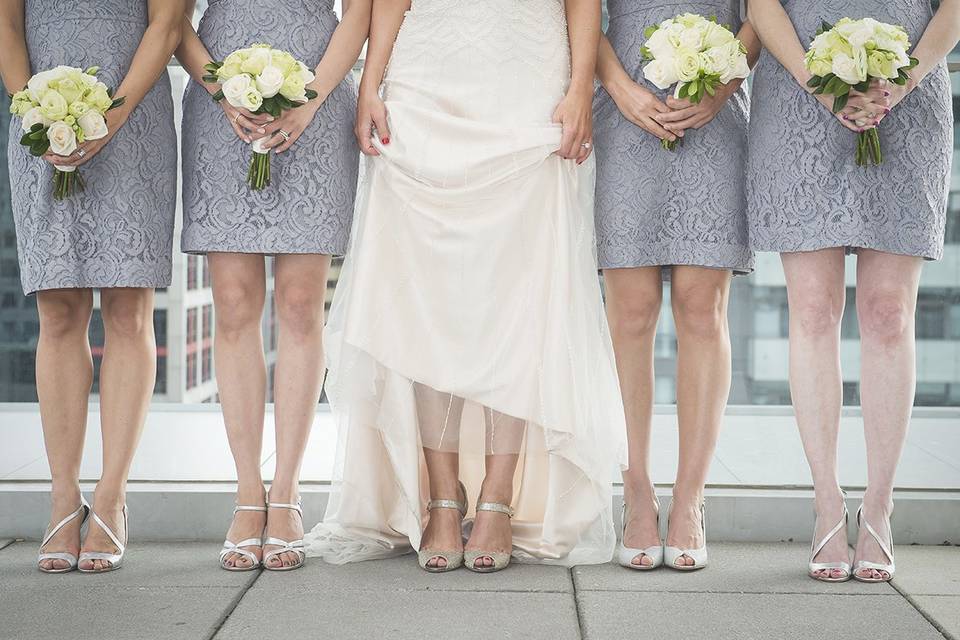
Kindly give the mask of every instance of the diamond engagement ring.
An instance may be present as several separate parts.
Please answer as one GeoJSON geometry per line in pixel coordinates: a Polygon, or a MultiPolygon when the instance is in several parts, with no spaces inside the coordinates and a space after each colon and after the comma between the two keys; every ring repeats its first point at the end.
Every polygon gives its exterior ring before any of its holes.
{"type": "Polygon", "coordinates": [[[281,128],[278,132],[280,136],[284,138],[285,141],[289,140],[291,135],[291,134],[282,129],[281,128]]]}
{"type": "Polygon", "coordinates": [[[234,120],[235,124],[239,124],[239,120],[242,116],[242,114],[238,112],[234,120]]]}
{"type": "Polygon", "coordinates": [[[589,142],[583,142],[581,146],[585,149],[590,149],[592,146],[593,145],[589,142]]]}
{"type": "Polygon", "coordinates": [[[84,158],[87,152],[84,149],[80,148],[81,149],[78,149],[76,153],[79,158],[84,158]]]}

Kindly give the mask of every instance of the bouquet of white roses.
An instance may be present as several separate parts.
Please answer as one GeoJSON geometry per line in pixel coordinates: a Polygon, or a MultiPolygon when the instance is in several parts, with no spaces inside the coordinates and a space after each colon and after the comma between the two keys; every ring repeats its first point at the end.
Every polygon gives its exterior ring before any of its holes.
{"type": "MultiPolygon", "coordinates": [[[[203,78],[206,83],[221,84],[221,88],[213,97],[216,102],[225,99],[232,106],[245,109],[256,115],[268,114],[278,119],[284,110],[296,108],[317,97],[318,93],[305,87],[316,78],[310,69],[287,52],[275,49],[266,44],[256,44],[250,47],[233,52],[223,62],[211,62],[204,67],[208,74],[203,78]]],[[[270,151],[264,147],[266,139],[260,138],[252,143],[253,157],[247,178],[248,183],[253,190],[261,190],[270,184],[270,151]]]]}
{"type": "MultiPolygon", "coordinates": [[[[851,89],[866,93],[874,79],[888,80],[904,86],[909,79],[908,71],[918,64],[918,60],[907,55],[911,45],[908,34],[902,27],[879,22],[870,18],[858,20],[843,18],[834,25],[824,22],[806,55],[805,63],[812,76],[807,85],[814,89],[814,93],[834,96],[833,111],[838,113],[846,107],[851,89]]],[[[878,131],[875,127],[859,133],[855,158],[857,165],[881,164],[883,159],[878,131]]]]}
{"type": "MultiPolygon", "coordinates": [[[[645,31],[646,42],[641,50],[642,57],[650,62],[643,69],[644,77],[661,90],[666,89],[676,83],[674,97],[678,99],[687,98],[692,104],[697,104],[707,95],[715,95],[717,87],[737,79],[746,78],[750,73],[745,47],[727,27],[718,23],[715,17],[708,18],[695,14],[687,13],[649,27],[645,31]]],[[[664,140],[661,145],[668,150],[674,150],[677,142],[664,140]]]]}
{"type": "MultiPolygon", "coordinates": [[[[29,80],[27,88],[13,95],[10,112],[22,118],[23,136],[19,143],[28,147],[32,156],[41,157],[49,151],[65,157],[74,153],[81,142],[102,139],[109,134],[104,113],[123,104],[124,98],[113,98],[113,91],[96,78],[99,67],[84,69],[60,65],[54,69],[38,73],[29,80]]],[[[54,177],[54,198],[61,200],[71,195],[75,187],[82,191],[84,184],[74,166],[56,166],[54,177]]]]}

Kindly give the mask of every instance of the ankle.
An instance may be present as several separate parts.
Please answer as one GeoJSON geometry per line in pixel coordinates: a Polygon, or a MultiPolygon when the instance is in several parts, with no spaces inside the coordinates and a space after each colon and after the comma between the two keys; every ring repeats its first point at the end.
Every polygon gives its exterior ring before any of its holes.
{"type": "Polygon", "coordinates": [[[863,499],[863,512],[873,517],[889,518],[892,513],[894,505],[892,496],[890,492],[879,493],[881,492],[873,493],[868,489],[865,493],[863,499]]]}
{"type": "Polygon", "coordinates": [[[51,501],[54,506],[72,506],[73,509],[80,503],[81,495],[81,491],[79,485],[74,483],[60,485],[56,484],[51,485],[50,496],[51,501]]]}
{"type": "Polygon", "coordinates": [[[300,498],[299,492],[299,488],[297,484],[289,485],[283,485],[271,484],[267,497],[267,502],[278,504],[297,504],[300,498]]]}
{"type": "Polygon", "coordinates": [[[623,485],[624,500],[629,504],[634,505],[641,505],[657,501],[655,489],[653,484],[648,477],[644,473],[643,477],[634,479],[624,476],[623,485]]]}
{"type": "Polygon", "coordinates": [[[505,485],[490,483],[485,481],[482,486],[479,498],[479,502],[490,502],[511,505],[513,497],[513,489],[512,485],[505,485]]]}
{"type": "Polygon", "coordinates": [[[685,487],[675,485],[672,492],[672,497],[671,501],[673,510],[685,509],[699,511],[700,507],[705,501],[703,488],[686,489],[685,487]]]}
{"type": "Polygon", "coordinates": [[[845,503],[845,496],[841,489],[837,484],[826,488],[815,488],[814,503],[817,513],[830,514],[841,512],[845,503]]]}
{"type": "Polygon", "coordinates": [[[109,487],[102,487],[98,485],[95,491],[94,498],[94,505],[97,510],[107,511],[108,510],[121,510],[125,504],[125,487],[121,489],[117,489],[109,487]]]}
{"type": "Polygon", "coordinates": [[[266,503],[266,491],[262,483],[258,484],[254,483],[238,483],[236,495],[236,501],[237,505],[262,506],[266,503]]]}

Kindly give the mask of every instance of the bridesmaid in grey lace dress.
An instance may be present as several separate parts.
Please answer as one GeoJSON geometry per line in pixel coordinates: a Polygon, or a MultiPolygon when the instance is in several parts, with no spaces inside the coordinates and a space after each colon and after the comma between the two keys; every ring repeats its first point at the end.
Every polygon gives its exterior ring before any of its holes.
{"type": "Polygon", "coordinates": [[[152,288],[170,284],[176,181],[176,140],[167,64],[178,41],[183,2],[166,0],[1,0],[0,72],[8,92],[21,91],[32,74],[61,65],[101,68],[99,77],[127,100],[123,106],[106,114],[110,134],[101,140],[84,142],[69,158],[33,158],[20,144],[20,120],[12,120],[8,153],[12,203],[24,293],[36,293],[41,328],[37,351],[37,389],[52,481],[52,523],[63,521],[46,535],[37,564],[43,572],[108,571],[120,567],[127,535],[124,502],[126,478],[153,390],[156,370],[152,288]],[[98,288],[106,340],[100,375],[100,407],[103,454],[102,476],[96,487],[92,521],[81,547],[79,526],[90,510],[81,496],[78,476],[94,369],[87,334],[93,306],[93,290],[98,288]],[[53,164],[81,166],[87,189],[59,202],[52,198],[53,164]]]}
{"type": "Polygon", "coordinates": [[[625,494],[623,538],[618,553],[619,563],[634,569],[653,569],[665,560],[657,526],[659,509],[648,470],[650,425],[653,399],[653,348],[662,295],[661,273],[671,275],[671,298],[679,342],[677,402],[680,408],[680,460],[667,533],[667,565],[681,570],[699,569],[707,564],[702,509],[704,484],[729,391],[731,363],[726,311],[731,274],[751,272],[755,260],[748,246],[744,181],[748,99],[738,80],[696,105],[673,99],[671,91],[661,91],[643,79],[645,28],[686,12],[715,17],[735,31],[749,50],[751,63],[756,60],[760,45],[749,23],[741,23],[740,0],[608,0],[609,28],[601,43],[598,70],[603,87],[598,89],[594,103],[597,164],[596,219],[599,263],[604,273],[608,309],[626,411],[631,463],[624,475],[625,494]],[[674,153],[662,149],[660,139],[683,139],[674,153]]]}
{"type": "Polygon", "coordinates": [[[754,86],[754,113],[751,119],[748,180],[751,242],[755,249],[781,252],[790,310],[791,394],[814,483],[817,520],[808,574],[820,581],[888,581],[894,573],[890,520],[894,477],[908,426],[915,388],[914,316],[922,262],[942,256],[953,137],[950,84],[944,58],[960,37],[960,0],[943,0],[936,14],[927,0],[751,0],[751,17],[767,49],[759,63],[754,86]],[[866,95],[854,92],[847,109],[836,115],[831,113],[832,98],[810,94],[805,85],[810,76],[804,67],[804,52],[823,21],[833,24],[842,17],[875,19],[905,27],[915,47],[911,54],[921,61],[905,87],[875,81],[866,95]],[[845,302],[845,255],[848,251],[857,253],[856,303],[860,334],[860,394],[866,439],[868,476],[853,567],[847,555],[846,510],[838,482],[836,448],[842,393],[839,348],[840,324],[845,302]],[[881,166],[857,167],[854,161],[856,131],[878,127],[886,160],[881,166]]]}
{"type": "Polygon", "coordinates": [[[183,159],[184,252],[207,254],[211,270],[216,317],[216,373],[226,426],[238,472],[238,510],[220,557],[222,568],[235,571],[257,569],[284,570],[301,566],[304,560],[298,498],[299,469],[322,383],[322,331],[327,280],[331,257],[345,252],[352,218],[359,165],[359,151],[354,134],[357,94],[351,71],[368,34],[371,0],[344,0],[342,21],[338,21],[331,0],[210,0],[197,32],[186,22],[178,57],[194,79],[184,98],[183,159]],[[219,87],[203,83],[203,65],[258,42],[289,52],[316,72],[316,80],[309,86],[319,97],[285,113],[277,120],[231,107],[225,100],[218,104],[210,97],[219,87]],[[260,320],[265,304],[265,255],[276,255],[274,306],[279,324],[278,360],[275,366],[277,460],[267,513],[259,462],[263,426],[267,370],[261,340],[260,320]],[[251,154],[249,141],[264,136],[276,152],[272,160],[272,183],[261,191],[252,191],[245,182],[251,154]],[[260,539],[266,522],[266,540],[260,539]]]}

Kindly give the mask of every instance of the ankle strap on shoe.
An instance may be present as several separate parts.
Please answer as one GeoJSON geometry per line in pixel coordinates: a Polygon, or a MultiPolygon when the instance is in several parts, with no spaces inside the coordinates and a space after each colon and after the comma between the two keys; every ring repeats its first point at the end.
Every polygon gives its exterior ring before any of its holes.
{"type": "Polygon", "coordinates": [[[484,511],[497,512],[505,514],[510,518],[513,518],[514,514],[514,510],[509,505],[493,502],[481,502],[477,504],[476,511],[484,511]]]}
{"type": "Polygon", "coordinates": [[[427,509],[429,511],[436,509],[455,509],[463,516],[467,513],[467,508],[465,504],[459,501],[446,499],[436,499],[428,502],[427,509]]]}
{"type": "Polygon", "coordinates": [[[268,501],[265,509],[268,508],[280,508],[293,510],[298,512],[302,517],[302,507],[300,503],[295,504],[285,503],[276,503],[268,501]]]}
{"type": "Polygon", "coordinates": [[[234,509],[234,514],[235,514],[241,511],[260,512],[266,512],[268,507],[264,506],[238,505],[236,505],[234,509]]]}

